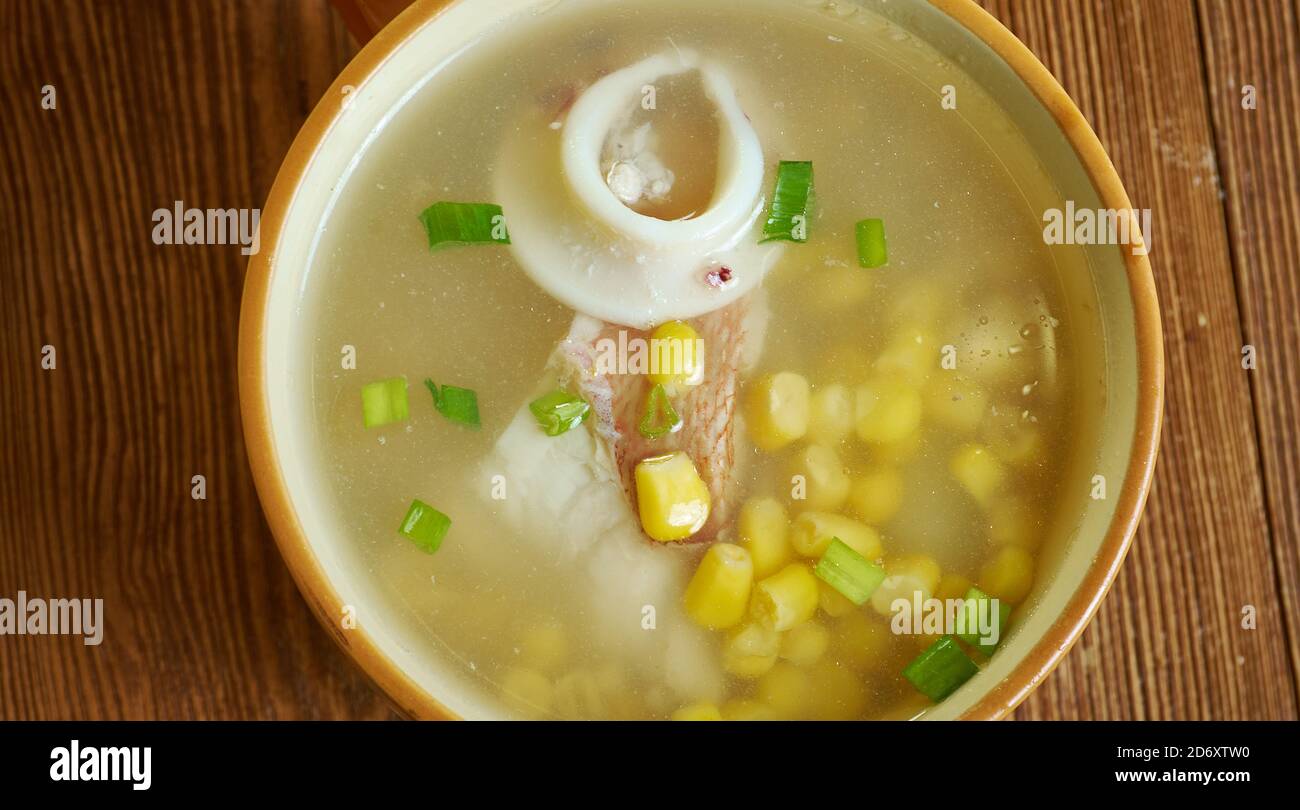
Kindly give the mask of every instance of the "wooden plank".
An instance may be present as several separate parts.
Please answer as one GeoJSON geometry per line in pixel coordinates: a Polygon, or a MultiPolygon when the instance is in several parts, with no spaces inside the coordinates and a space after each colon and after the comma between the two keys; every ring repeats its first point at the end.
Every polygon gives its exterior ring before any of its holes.
{"type": "Polygon", "coordinates": [[[1300,325],[1300,130],[1300,13],[1294,0],[1271,0],[1247,3],[1201,0],[1198,4],[1210,102],[1225,196],[1232,257],[1243,324],[1243,341],[1255,347],[1258,359],[1255,371],[1243,371],[1251,383],[1263,465],[1275,563],[1283,605],[1293,672],[1300,673],[1300,467],[1300,325]],[[1254,109],[1242,89],[1247,85],[1255,87],[1254,109]]]}
{"type": "Polygon", "coordinates": [[[1238,363],[1242,335],[1219,189],[1195,7],[1179,0],[1094,0],[1066,3],[1049,0],[988,0],[986,6],[1042,59],[1077,102],[1107,148],[1136,206],[1152,208],[1155,234],[1152,256],[1166,332],[1167,396],[1163,444],[1156,479],[1139,536],[1115,586],[1084,638],[1052,677],[1016,712],[1020,718],[1296,718],[1297,708],[1265,512],[1249,387],[1238,363]],[[1247,604],[1258,607],[1258,631],[1242,630],[1238,612],[1247,604]]]}
{"type": "Polygon", "coordinates": [[[245,261],[236,246],[155,246],[151,213],[178,200],[195,207],[260,208],[287,146],[310,109],[352,53],[347,35],[325,0],[159,3],[6,2],[0,77],[8,97],[0,151],[0,263],[6,359],[0,373],[0,593],[103,598],[106,628],[102,645],[88,648],[72,637],[6,637],[0,644],[0,718],[188,718],[389,717],[387,704],[320,629],[297,592],[267,532],[243,454],[236,388],[236,331],[245,261]],[[191,499],[191,475],[206,475],[207,501],[191,499]],[[56,346],[57,369],[41,371],[41,349],[56,346]],[[42,85],[55,86],[57,109],[41,109],[42,85]]]}

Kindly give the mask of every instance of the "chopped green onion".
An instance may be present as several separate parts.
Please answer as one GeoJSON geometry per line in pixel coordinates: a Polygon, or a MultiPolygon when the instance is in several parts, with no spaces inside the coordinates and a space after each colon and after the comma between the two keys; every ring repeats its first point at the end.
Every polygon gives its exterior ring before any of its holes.
{"type": "Polygon", "coordinates": [[[883,221],[879,219],[866,219],[856,223],[855,227],[858,257],[860,265],[865,268],[873,268],[887,264],[887,248],[883,221]]]}
{"type": "Polygon", "coordinates": [[[435,408],[447,418],[452,421],[476,428],[481,427],[476,394],[473,390],[444,384],[440,390],[430,378],[423,381],[433,396],[435,408]]]}
{"type": "Polygon", "coordinates": [[[432,554],[437,551],[449,529],[451,522],[448,516],[417,499],[414,499],[399,528],[399,533],[405,536],[424,552],[432,554]]]}
{"type": "Polygon", "coordinates": [[[396,377],[363,385],[361,392],[364,426],[369,428],[406,420],[409,416],[406,381],[404,377],[396,377]]]}
{"type": "Polygon", "coordinates": [[[936,702],[943,700],[978,672],[978,668],[960,647],[952,636],[943,636],[918,656],[904,669],[902,674],[920,692],[936,702]]]}
{"type": "Polygon", "coordinates": [[[1005,633],[1011,611],[1011,606],[992,597],[977,588],[972,587],[965,596],[959,620],[957,637],[974,647],[987,656],[991,656],[1005,633]],[[996,603],[997,611],[994,628],[997,640],[989,643],[984,643],[979,619],[981,615],[992,616],[991,609],[996,603]],[[982,603],[989,603],[989,608],[981,608],[982,603]]]}
{"type": "Polygon", "coordinates": [[[487,203],[459,203],[443,201],[434,203],[418,215],[425,228],[430,248],[434,249],[447,246],[483,243],[510,244],[502,208],[498,205],[487,203]]]}
{"type": "Polygon", "coordinates": [[[588,418],[591,408],[589,404],[581,398],[563,390],[557,389],[531,402],[529,407],[541,428],[550,436],[558,436],[578,426],[588,418]]]}
{"type": "Polygon", "coordinates": [[[885,572],[838,538],[834,536],[814,569],[815,575],[858,606],[864,604],[885,578],[885,572]]]}
{"type": "Polygon", "coordinates": [[[780,161],[772,199],[760,243],[776,240],[800,242],[806,242],[810,199],[812,191],[813,171],[811,161],[780,161]]]}
{"type": "Polygon", "coordinates": [[[653,441],[677,430],[682,426],[682,420],[672,405],[663,384],[659,383],[653,386],[647,396],[644,412],[638,427],[642,436],[653,441]]]}

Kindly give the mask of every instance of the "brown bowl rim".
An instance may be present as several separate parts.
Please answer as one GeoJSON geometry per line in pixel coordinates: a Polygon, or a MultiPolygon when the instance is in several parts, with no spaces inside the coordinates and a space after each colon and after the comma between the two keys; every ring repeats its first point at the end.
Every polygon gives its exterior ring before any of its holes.
{"type": "MultiPolygon", "coordinates": [[[[361,626],[344,630],[341,625],[343,601],[325,576],[293,508],[272,441],[269,408],[265,393],[264,330],[271,273],[288,208],[310,163],[344,106],[344,86],[361,87],[401,44],[458,0],[418,0],[373,38],[342,71],[306,120],[281,164],[260,219],[261,250],[249,259],[241,308],[238,345],[238,373],[243,427],[250,465],[268,524],[297,586],[330,636],[350,655],[405,716],[428,719],[457,719],[457,715],[398,668],[361,626]]],[[[1138,395],[1134,441],[1116,511],[1096,557],[1059,618],[1012,671],[962,715],[962,719],[999,719],[1007,715],[1051,672],[1082,633],[1111,586],[1135,534],[1152,479],[1158,447],[1163,403],[1163,346],[1154,279],[1147,257],[1124,251],[1134,312],[1138,362],[1138,395]]],[[[986,44],[1009,65],[1053,117],[1076,152],[1106,208],[1126,211],[1133,208],[1115,169],[1090,125],[1054,77],[1022,42],[973,0],[927,0],[986,44]]]]}

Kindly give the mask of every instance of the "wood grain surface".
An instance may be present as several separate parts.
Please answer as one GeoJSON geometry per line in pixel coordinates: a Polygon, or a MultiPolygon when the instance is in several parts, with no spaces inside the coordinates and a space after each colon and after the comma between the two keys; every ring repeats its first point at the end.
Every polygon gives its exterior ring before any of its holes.
{"type": "MultiPolygon", "coordinates": [[[[244,458],[236,391],[235,336],[245,259],[236,247],[157,247],[151,242],[151,212],[180,200],[195,207],[261,207],[282,156],[305,116],[358,46],[327,0],[113,0],[0,0],[0,85],[6,93],[0,148],[0,592],[103,597],[107,627],[104,645],[86,648],[75,638],[0,637],[0,718],[378,718],[394,716],[386,701],[328,639],[300,599],[268,534],[244,458]],[[207,501],[189,497],[194,474],[207,476],[207,501]],[[41,370],[45,345],[56,347],[57,369],[41,370]],[[55,111],[40,107],[46,84],[58,92],[55,111]]],[[[1028,44],[1076,100],[1109,151],[1136,205],[1154,210],[1153,260],[1165,323],[1168,383],[1163,446],[1147,515],[1117,584],[1077,647],[1015,714],[1021,718],[1297,718],[1300,690],[1300,331],[1300,172],[1300,29],[1296,0],[987,0],[985,6],[1028,44]],[[1242,85],[1256,87],[1257,109],[1242,109],[1242,85]],[[1244,344],[1257,349],[1257,369],[1241,368],[1244,344]],[[1241,627],[1246,606],[1258,612],[1255,630],[1241,627]]]]}

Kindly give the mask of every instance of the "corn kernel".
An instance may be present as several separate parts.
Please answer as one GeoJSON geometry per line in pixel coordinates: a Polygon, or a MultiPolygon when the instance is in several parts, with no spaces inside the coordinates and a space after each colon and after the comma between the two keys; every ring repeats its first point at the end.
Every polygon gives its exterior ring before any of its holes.
{"type": "Polygon", "coordinates": [[[830,634],[827,628],[813,621],[809,621],[790,630],[782,640],[779,655],[783,659],[797,666],[806,667],[816,662],[826,651],[829,645],[830,634]]]}
{"type": "Polygon", "coordinates": [[[501,693],[506,703],[522,715],[532,718],[540,717],[550,712],[553,699],[553,688],[550,679],[536,670],[516,666],[505,673],[500,684],[501,693]]]}
{"type": "Polygon", "coordinates": [[[864,441],[875,444],[892,444],[909,438],[920,425],[922,413],[922,403],[920,395],[915,388],[894,378],[882,378],[876,381],[858,386],[855,392],[855,423],[858,437],[864,441]]]}
{"type": "Polygon", "coordinates": [[[727,702],[722,705],[720,712],[723,719],[729,721],[768,721],[777,719],[774,711],[769,707],[759,701],[743,699],[736,699],[727,702]]]}
{"type": "Polygon", "coordinates": [[[639,515],[643,529],[652,539],[663,542],[682,540],[699,531],[707,520],[710,508],[710,495],[688,454],[679,451],[642,460],[635,467],[635,477],[639,515]]]}
{"type": "Polygon", "coordinates": [[[885,467],[881,467],[867,471],[864,475],[853,482],[849,498],[849,507],[866,523],[876,525],[888,522],[899,510],[903,497],[903,479],[896,469],[885,467]]]}
{"type": "Polygon", "coordinates": [[[742,547],[726,543],[715,543],[704,555],[685,592],[684,601],[686,612],[695,622],[707,628],[717,630],[729,628],[739,623],[744,617],[753,581],[753,566],[749,553],[742,547]]]}
{"type": "Polygon", "coordinates": [[[1033,583],[1034,575],[1034,563],[1032,555],[1024,549],[1014,546],[1006,546],[999,550],[993,559],[982,568],[979,581],[981,589],[1004,602],[1013,605],[1020,603],[1027,595],[1033,583]]]}
{"type": "Polygon", "coordinates": [[[887,560],[885,564],[886,577],[871,596],[871,605],[880,615],[890,616],[893,612],[893,604],[896,599],[903,599],[912,602],[919,591],[921,601],[931,597],[939,583],[941,574],[939,566],[932,558],[925,555],[904,555],[887,560]]]}
{"type": "Polygon", "coordinates": [[[817,579],[806,564],[794,563],[757,583],[753,599],[753,614],[758,622],[779,632],[784,632],[810,619],[816,610],[818,603],[817,579]]]}
{"type": "Polygon", "coordinates": [[[845,440],[852,431],[854,424],[854,402],[850,391],[846,386],[839,384],[833,384],[819,387],[812,393],[810,405],[810,415],[807,435],[813,441],[831,447],[835,447],[845,440]]]}
{"type": "Polygon", "coordinates": [[[935,598],[942,600],[953,599],[963,599],[969,591],[973,584],[970,580],[963,576],[953,573],[944,573],[941,577],[934,593],[935,598]]]}
{"type": "Polygon", "coordinates": [[[773,629],[756,622],[750,622],[731,632],[723,646],[723,667],[725,671],[737,677],[746,678],[757,678],[767,671],[775,664],[780,647],[781,635],[773,629]]]}
{"type": "Polygon", "coordinates": [[[845,720],[860,719],[868,707],[868,693],[858,674],[847,668],[828,662],[822,662],[810,675],[810,680],[818,686],[812,693],[808,708],[809,718],[819,720],[845,720]]]}
{"type": "Polygon", "coordinates": [[[980,425],[988,406],[988,398],[982,388],[968,381],[958,379],[952,372],[938,376],[927,387],[924,408],[924,415],[926,419],[949,429],[964,433],[971,433],[980,425]]]}
{"type": "Polygon", "coordinates": [[[674,721],[719,721],[723,719],[720,710],[716,705],[709,703],[696,703],[684,706],[673,712],[670,718],[674,721]]]}
{"type": "Polygon", "coordinates": [[[914,386],[922,386],[940,362],[939,348],[924,330],[914,325],[904,327],[893,338],[874,364],[874,369],[879,373],[904,380],[914,386]]]}
{"type": "Polygon", "coordinates": [[[1005,477],[1005,469],[987,448],[980,445],[969,444],[959,447],[950,460],[949,467],[951,473],[966,490],[981,504],[987,504],[1000,487],[1005,477]]]}
{"type": "Polygon", "coordinates": [[[854,611],[835,623],[831,647],[835,659],[861,671],[877,671],[890,661],[896,650],[895,638],[888,623],[861,611],[854,611]]]}
{"type": "Polygon", "coordinates": [[[823,445],[812,444],[804,448],[793,457],[789,469],[792,482],[796,476],[802,476],[803,503],[807,508],[817,510],[835,510],[843,504],[849,493],[851,482],[837,454],[831,449],[823,445]]]}
{"type": "Polygon", "coordinates": [[[558,621],[549,618],[543,620],[532,626],[524,633],[519,645],[519,655],[521,663],[543,672],[553,672],[566,661],[569,651],[567,634],[563,625],[558,621]]]}
{"type": "Polygon", "coordinates": [[[804,717],[811,697],[811,685],[806,672],[790,664],[782,662],[777,664],[760,678],[756,688],[756,697],[770,708],[779,719],[800,719],[804,717]]]}
{"type": "Polygon", "coordinates": [[[795,551],[806,557],[817,558],[824,553],[832,538],[837,537],[868,560],[878,559],[882,553],[882,546],[879,535],[873,528],[853,519],[833,513],[809,511],[797,516],[791,527],[790,542],[795,551]]]}
{"type": "Polygon", "coordinates": [[[740,543],[751,555],[754,579],[761,579],[781,569],[793,558],[793,551],[788,542],[789,522],[785,508],[775,498],[752,498],[743,504],[737,521],[737,533],[740,543]]]}
{"type": "Polygon", "coordinates": [[[808,428],[811,396],[807,380],[798,374],[787,371],[762,377],[757,382],[747,398],[748,429],[752,440],[761,449],[768,451],[776,450],[804,436],[808,428]]]}
{"type": "Polygon", "coordinates": [[[819,606],[822,611],[833,618],[841,617],[854,610],[857,606],[850,600],[834,588],[819,578],[818,585],[819,606]]]}
{"type": "Polygon", "coordinates": [[[694,328],[684,321],[677,320],[661,324],[652,332],[650,345],[654,353],[652,359],[652,372],[648,376],[651,384],[678,385],[698,385],[704,378],[704,343],[694,328]]]}

